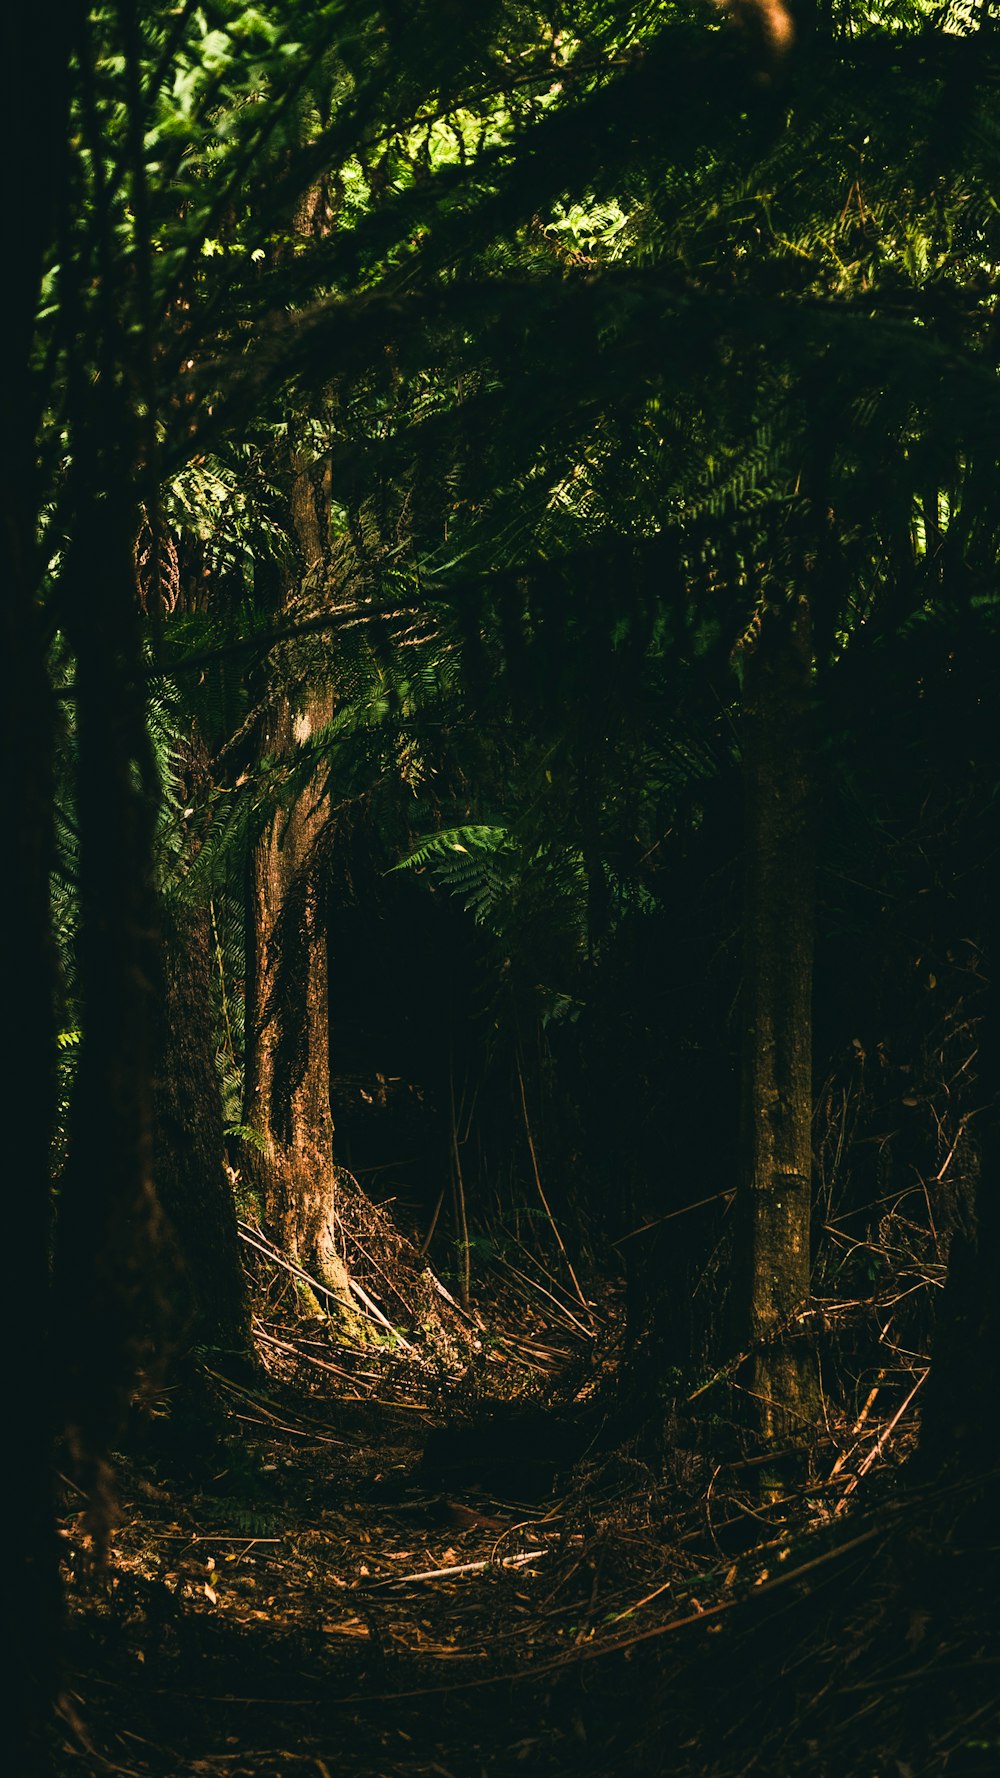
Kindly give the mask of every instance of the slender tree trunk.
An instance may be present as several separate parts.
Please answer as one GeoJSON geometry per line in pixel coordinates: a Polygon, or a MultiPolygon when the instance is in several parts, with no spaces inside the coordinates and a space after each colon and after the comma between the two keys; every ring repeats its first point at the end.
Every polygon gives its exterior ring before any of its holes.
{"type": "MultiPolygon", "coordinates": [[[[333,1294],[346,1312],[351,1310],[350,1284],[337,1235],[337,1180],[333,1160],[333,1123],[330,1099],[328,957],[318,843],[330,814],[324,790],[314,779],[288,810],[278,809],[255,849],[251,866],[246,1121],[257,1132],[261,1149],[248,1155],[251,1174],[261,1193],[264,1219],[274,1240],[333,1294]]],[[[298,709],[281,696],[267,719],[262,751],[273,758],[289,758],[331,714],[330,693],[312,692],[298,709]]]]}
{"type": "Polygon", "coordinates": [[[995,1465],[997,1400],[1000,1393],[1000,1080],[1000,859],[993,853],[986,885],[987,929],[986,966],[989,983],[981,1009],[976,1060],[976,1090],[982,1104],[974,1122],[978,1151],[974,1227],[954,1234],[949,1251],[946,1286],[939,1307],[930,1374],[924,1396],[920,1446],[921,1466],[928,1470],[969,1476],[987,1472],[995,1465]]]}
{"type": "MultiPolygon", "coordinates": [[[[248,1150],[246,1164],[261,1199],[264,1219],[274,1241],[331,1294],[323,1300],[357,1336],[363,1325],[355,1310],[338,1227],[338,1177],[333,1158],[333,1124],[330,1089],[328,949],[323,871],[323,842],[331,817],[321,761],[287,807],[277,808],[254,850],[249,885],[246,1077],[246,1123],[257,1132],[260,1150],[248,1150]]],[[[333,713],[333,689],[321,680],[322,666],[313,649],[304,661],[291,645],[271,665],[280,685],[261,724],[260,755],[292,768],[333,713]]],[[[293,459],[291,483],[292,519],[304,569],[302,584],[285,583],[283,613],[305,615],[327,556],[327,498],[322,476],[293,459]]]]}
{"type": "MultiPolygon", "coordinates": [[[[331,816],[321,764],[287,807],[278,808],[255,848],[250,871],[247,946],[245,1122],[257,1133],[260,1149],[247,1151],[245,1167],[260,1196],[264,1220],[274,1241],[327,1291],[322,1306],[304,1285],[301,1292],[310,1307],[333,1310],[352,1337],[363,1338],[364,1324],[355,1309],[338,1226],[338,1178],[333,1159],[333,1123],[330,1090],[328,953],[321,844],[331,816]]],[[[325,584],[330,556],[329,462],[312,460],[307,437],[300,439],[298,415],[289,424],[287,480],[292,533],[298,549],[300,574],[286,573],[279,605],[282,616],[309,616],[316,595],[329,598],[325,584]]],[[[334,712],[326,645],[297,647],[294,643],[272,654],[268,670],[275,689],[260,730],[260,755],[293,767],[299,754],[334,712]]],[[[300,238],[322,238],[329,230],[328,196],[322,182],[301,196],[291,227],[300,238]]]]}
{"type": "Polygon", "coordinates": [[[810,1295],[811,1127],[811,1002],[814,935],[814,887],[811,710],[811,627],[807,600],[794,595],[765,609],[757,642],[744,661],[743,736],[745,782],[745,863],[744,1060],[741,1188],[743,1284],[741,1294],[742,1335],[751,1351],[748,1384],[764,1445],[775,1447],[810,1431],[819,1405],[815,1359],[794,1322],[810,1295]]]}

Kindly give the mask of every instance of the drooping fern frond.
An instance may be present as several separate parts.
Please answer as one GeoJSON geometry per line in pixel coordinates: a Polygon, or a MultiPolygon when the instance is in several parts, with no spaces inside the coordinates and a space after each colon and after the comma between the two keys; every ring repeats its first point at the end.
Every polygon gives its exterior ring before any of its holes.
{"type": "Polygon", "coordinates": [[[411,870],[420,868],[432,861],[451,862],[453,854],[464,854],[513,852],[516,848],[508,828],[499,825],[479,824],[466,824],[447,828],[418,843],[409,854],[392,868],[396,870],[411,870]]]}

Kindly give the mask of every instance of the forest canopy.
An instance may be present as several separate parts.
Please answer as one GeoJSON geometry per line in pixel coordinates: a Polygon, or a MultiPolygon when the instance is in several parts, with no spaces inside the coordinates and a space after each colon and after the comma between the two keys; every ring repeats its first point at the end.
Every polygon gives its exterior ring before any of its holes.
{"type": "MultiPolygon", "coordinates": [[[[615,1625],[677,1583],[687,1543],[719,1580],[773,1541],[806,1565],[885,1537],[888,1606],[925,1623],[919,1545],[950,1551],[952,1600],[984,1535],[997,1359],[996,1014],[998,589],[1000,45],[991,7],[974,0],[597,0],[526,6],[520,0],[23,5],[2,22],[10,89],[8,340],[3,373],[3,761],[11,905],[3,936],[10,1011],[8,1174],[18,1217],[14,1307],[26,1354],[14,1377],[22,1769],[94,1754],[65,1700],[74,1624],[91,1623],[91,1559],[125,1574],[114,1514],[158,1462],[196,1502],[228,1467],[248,1402],[286,1432],[306,1401],[374,1453],[360,1501],[392,1468],[507,1537],[489,1502],[566,1500],[558,1587],[596,1576],[576,1642],[599,1654],[597,1500],[650,1528],[646,1571],[617,1551],[615,1625]],[[426,1444],[415,1448],[391,1428],[414,1411],[426,1444]],[[883,1525],[908,1511],[910,1556],[883,1525]]],[[[772,1771],[798,1773],[822,1725],[843,1778],[985,1771],[999,1744],[981,1702],[980,1581],[966,1616],[931,1621],[927,1669],[957,1650],[966,1676],[906,1730],[898,1686],[872,1765],[833,1676],[808,1704],[794,1685],[767,1731],[747,1712],[701,1755],[590,1728],[591,1769],[737,1774],[768,1734],[772,1771]]],[[[846,1638],[867,1597],[852,1569],[833,1612],[846,1638]]],[[[860,1660],[872,1687],[884,1683],[874,1633],[860,1660]]],[[[537,1771],[580,1769],[548,1743],[537,1771]]]]}

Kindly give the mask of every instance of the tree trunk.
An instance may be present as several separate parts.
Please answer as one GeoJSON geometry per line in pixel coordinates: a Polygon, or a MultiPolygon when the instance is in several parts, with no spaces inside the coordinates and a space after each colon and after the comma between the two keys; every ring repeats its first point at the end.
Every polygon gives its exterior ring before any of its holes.
{"type": "MultiPolygon", "coordinates": [[[[245,1121],[257,1134],[259,1149],[247,1148],[246,1169],[259,1194],[264,1220],[272,1239],[325,1290],[323,1306],[337,1314],[353,1336],[360,1337],[364,1325],[355,1309],[338,1229],[338,1178],[333,1159],[333,1122],[330,1093],[328,958],[322,846],[331,815],[320,761],[306,783],[297,789],[289,806],[276,809],[253,852],[249,884],[245,1121]]],[[[333,716],[333,688],[321,682],[326,649],[298,654],[294,643],[269,665],[279,684],[260,727],[260,755],[293,769],[298,754],[333,716]]],[[[312,587],[322,584],[327,548],[327,496],[322,474],[292,458],[291,516],[304,568],[302,587],[284,586],[282,615],[306,616],[312,587]]],[[[310,1307],[320,1306],[305,1284],[302,1292],[310,1307]]]]}
{"type": "Polygon", "coordinates": [[[223,1118],[211,1015],[212,936],[208,903],[200,901],[165,911],[161,1039],[154,1095],[154,1164],[158,1196],[176,1237],[186,1282],[188,1339],[246,1360],[250,1353],[249,1311],[230,1185],[224,1170],[223,1118]]]}
{"type": "Polygon", "coordinates": [[[811,1010],[814,910],[811,729],[811,627],[807,600],[795,595],[764,610],[757,644],[744,660],[743,743],[745,781],[745,952],[743,993],[744,1055],[741,1196],[741,1338],[751,1352],[748,1385],[765,1448],[794,1441],[811,1431],[819,1405],[815,1358],[794,1324],[810,1295],[811,1124],[811,1010]]]}
{"type": "Polygon", "coordinates": [[[41,278],[65,199],[63,160],[69,93],[68,75],[74,18],[61,0],[49,10],[9,4],[0,19],[0,49],[5,67],[18,70],[7,95],[6,128],[19,156],[5,183],[5,215],[16,250],[5,265],[5,334],[0,383],[0,642],[5,678],[0,710],[0,772],[5,830],[4,884],[7,904],[0,943],[9,1041],[5,1066],[4,1186],[14,1264],[8,1268],[10,1325],[24,1331],[16,1363],[9,1367],[7,1409],[17,1454],[7,1465],[9,1523],[17,1528],[8,1556],[8,1609],[16,1626],[7,1673],[10,1708],[5,1736],[11,1768],[26,1775],[44,1767],[43,1725],[57,1678],[60,1584],[55,1518],[53,1456],[52,1300],[49,1271],[51,1220],[51,1142],[56,1106],[55,1053],[56,970],[50,911],[50,876],[54,857],[53,778],[55,707],[48,675],[46,621],[39,590],[44,564],[38,544],[39,485],[36,433],[47,391],[32,348],[41,278]]]}
{"type": "Polygon", "coordinates": [[[80,834],[78,972],[82,1035],[70,1114],[69,1151],[59,1193],[55,1265],[65,1412],[71,1448],[99,1521],[110,1512],[106,1460],[121,1431],[138,1376],[148,1376],[161,1364],[173,1325],[173,1304],[161,1273],[167,1233],[154,1186],[152,1152],[152,1082],[158,1009],[154,985],[159,975],[158,911],[153,881],[153,829],[156,783],[145,730],[144,677],[131,556],[135,511],[115,510],[93,498],[93,518],[80,517],[78,548],[68,556],[67,579],[74,595],[65,626],[76,653],[75,693],[78,759],[76,813],[80,834]]]}
{"type": "MultiPolygon", "coordinates": [[[[30,575],[34,525],[31,508],[20,501],[14,453],[5,448],[0,529],[0,641],[5,669],[4,695],[0,701],[0,767],[6,836],[4,881],[7,911],[2,924],[2,962],[8,1036],[3,1076],[8,1108],[4,1136],[4,1187],[14,1263],[8,1268],[8,1314],[23,1334],[16,1363],[9,1367],[7,1405],[17,1456],[7,1465],[11,1522],[17,1528],[9,1558],[8,1593],[16,1624],[8,1675],[12,1708],[8,1744],[13,1770],[34,1772],[42,1726],[54,1684],[60,1614],[59,1556],[55,1530],[51,1294],[49,1273],[51,1141],[55,1109],[55,954],[50,921],[50,875],[54,857],[52,760],[55,710],[45,664],[46,638],[30,575]]],[[[30,434],[19,441],[24,460],[33,463],[30,434]]],[[[4,403],[9,429],[4,446],[14,443],[16,430],[4,403]]]]}
{"type": "MultiPolygon", "coordinates": [[[[196,814],[190,825],[184,823],[175,883],[161,899],[163,949],[160,1010],[153,1111],[154,1164],[158,1196],[173,1230],[183,1274],[188,1341],[230,1354],[240,1363],[253,1362],[249,1305],[231,1185],[226,1173],[224,1119],[213,1022],[213,930],[209,887],[191,874],[204,838],[201,816],[209,804],[212,781],[208,749],[197,718],[191,717],[186,739],[175,747],[175,763],[183,774],[183,802],[196,814]]],[[[212,608],[213,591],[200,544],[165,533],[159,541],[168,567],[174,565],[170,617],[179,617],[212,608]]],[[[148,589],[139,585],[143,606],[162,597],[161,565],[153,560],[151,541],[148,589]]]]}
{"type": "MultiPolygon", "coordinates": [[[[352,1300],[347,1272],[337,1239],[337,1183],[333,1160],[333,1124],[330,1100],[327,941],[317,845],[329,816],[325,792],[313,781],[287,810],[278,809],[254,851],[251,868],[248,962],[246,1123],[256,1131],[261,1147],[248,1155],[251,1175],[261,1193],[263,1216],[274,1241],[299,1265],[326,1287],[345,1311],[351,1311],[352,1300]]],[[[273,757],[286,758],[330,716],[330,694],[312,693],[297,711],[281,696],[267,721],[262,750],[273,757]]]]}

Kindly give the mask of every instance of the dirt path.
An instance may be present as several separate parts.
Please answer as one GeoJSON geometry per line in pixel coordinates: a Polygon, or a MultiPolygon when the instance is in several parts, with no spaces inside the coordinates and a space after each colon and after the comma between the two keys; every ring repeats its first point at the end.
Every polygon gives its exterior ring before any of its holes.
{"type": "Polygon", "coordinates": [[[72,1615],[64,1770],[118,1770],[162,1778],[187,1771],[239,1775],[309,1771],[373,1775],[578,1770],[587,1732],[578,1712],[549,1709],[563,1665],[603,1621],[627,1604],[623,1590],[600,1585],[600,1525],[566,1496],[523,1502],[491,1494],[489,1483],[457,1469],[448,1492],[420,1466],[430,1417],[418,1408],[299,1397],[273,1384],[265,1393],[228,1385],[219,1395],[228,1422],[196,1476],[148,1459],[121,1467],[121,1516],[105,1577],[89,1572],[81,1513],[68,1513],[65,1529],[72,1615]]]}
{"type": "Polygon", "coordinates": [[[258,1388],[217,1382],[210,1434],[185,1466],[168,1446],[120,1465],[121,1517],[103,1576],[88,1561],[82,1514],[70,1498],[63,1528],[70,1609],[67,1688],[53,1762],[55,1778],[95,1778],[110,1771],[138,1778],[276,1778],[307,1773],[323,1778],[620,1778],[661,1773],[696,1778],[756,1772],[817,1778],[965,1778],[996,1770],[989,1708],[996,1697],[983,1637],[992,1598],[980,1556],[976,1496],[939,1492],[910,1501],[887,1471],[876,1499],[848,1487],[842,1462],[769,1525],[718,1465],[666,1483],[625,1453],[589,1453],[566,1475],[542,1462],[534,1499],[517,1499],[509,1484],[538,1478],[545,1414],[491,1418],[487,1444],[426,1445],[436,1413],[401,1384],[363,1398],[343,1379],[303,1389],[301,1368],[258,1388]],[[933,1603],[924,1580],[930,1550],[953,1600],[949,1613],[933,1603]]]}

